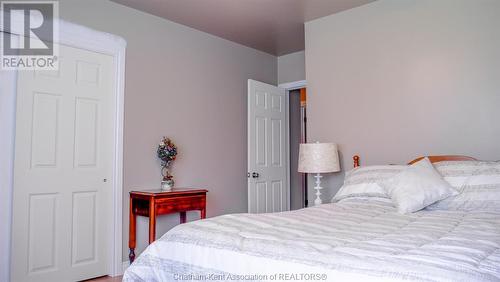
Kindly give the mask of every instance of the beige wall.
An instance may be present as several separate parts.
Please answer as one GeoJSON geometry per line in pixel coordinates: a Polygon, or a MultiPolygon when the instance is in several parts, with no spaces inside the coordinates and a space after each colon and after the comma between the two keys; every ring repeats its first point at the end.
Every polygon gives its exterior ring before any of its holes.
{"type": "Polygon", "coordinates": [[[278,74],[278,84],[289,82],[293,82],[303,80],[305,80],[305,51],[301,51],[281,56],[279,56],[277,60],[278,74]]]}
{"type": "MultiPolygon", "coordinates": [[[[124,208],[123,230],[124,234],[123,260],[128,258],[128,192],[133,189],[158,188],[161,180],[159,165],[155,151],[162,135],[170,136],[179,148],[179,156],[172,169],[178,187],[204,187],[208,188],[208,217],[224,213],[247,212],[246,171],[246,116],[247,78],[277,84],[277,62],[276,57],[126,7],[107,1],[95,0],[77,1],[65,0],[60,2],[60,16],[64,19],[96,29],[122,36],[127,42],[125,99],[124,208]]],[[[139,252],[146,246],[147,224],[145,218],[138,218],[138,246],[139,252]]],[[[160,219],[157,232],[159,236],[178,223],[178,216],[167,216],[160,219]]],[[[196,218],[197,214],[191,213],[187,218],[196,218]]]]}
{"type": "MultiPolygon", "coordinates": [[[[380,0],[363,6],[306,23],[306,74],[308,85],[308,104],[309,140],[332,141],[339,143],[343,159],[344,172],[352,167],[352,154],[361,154],[362,165],[377,164],[402,163],[422,154],[464,154],[483,159],[500,159],[500,0],[380,0]]],[[[341,175],[326,177],[327,186],[333,195],[342,181],[341,175]]]]}

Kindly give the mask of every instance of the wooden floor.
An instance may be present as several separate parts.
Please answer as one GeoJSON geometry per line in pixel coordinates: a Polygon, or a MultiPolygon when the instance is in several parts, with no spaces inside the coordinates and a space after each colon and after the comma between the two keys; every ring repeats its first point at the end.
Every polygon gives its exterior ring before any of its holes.
{"type": "Polygon", "coordinates": [[[102,276],[104,277],[94,278],[96,279],[85,280],[85,282],[121,282],[122,280],[122,276],[111,277],[107,276],[102,276]]]}

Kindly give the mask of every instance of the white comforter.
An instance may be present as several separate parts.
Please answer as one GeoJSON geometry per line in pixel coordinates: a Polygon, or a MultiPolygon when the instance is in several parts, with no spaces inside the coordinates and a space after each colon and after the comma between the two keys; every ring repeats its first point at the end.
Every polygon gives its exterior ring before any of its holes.
{"type": "Polygon", "coordinates": [[[177,226],[147,248],[126,271],[123,281],[265,281],[278,280],[303,281],[500,281],[500,214],[491,212],[423,211],[408,215],[399,215],[391,204],[380,200],[350,199],[336,203],[289,212],[266,214],[231,214],[189,223],[177,226]]]}

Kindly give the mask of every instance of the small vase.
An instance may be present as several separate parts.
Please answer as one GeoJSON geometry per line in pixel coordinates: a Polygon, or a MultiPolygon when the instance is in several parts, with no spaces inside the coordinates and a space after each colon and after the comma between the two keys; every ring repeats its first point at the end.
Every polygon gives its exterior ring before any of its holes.
{"type": "Polygon", "coordinates": [[[165,180],[161,182],[161,190],[164,191],[171,191],[174,185],[174,183],[173,179],[168,179],[170,180],[165,180]]]}

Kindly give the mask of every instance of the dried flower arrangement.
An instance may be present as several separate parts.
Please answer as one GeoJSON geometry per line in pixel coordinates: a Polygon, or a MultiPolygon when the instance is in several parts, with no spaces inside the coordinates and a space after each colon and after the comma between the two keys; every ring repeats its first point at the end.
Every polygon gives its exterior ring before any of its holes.
{"type": "Polygon", "coordinates": [[[163,178],[163,182],[168,181],[173,187],[173,175],[170,174],[169,168],[172,163],[177,157],[177,148],[175,144],[167,137],[163,137],[158,147],[157,152],[158,157],[161,161],[161,165],[162,167],[161,171],[163,178]]]}

